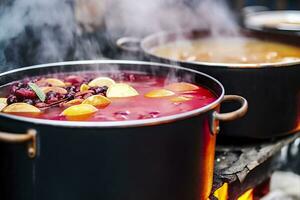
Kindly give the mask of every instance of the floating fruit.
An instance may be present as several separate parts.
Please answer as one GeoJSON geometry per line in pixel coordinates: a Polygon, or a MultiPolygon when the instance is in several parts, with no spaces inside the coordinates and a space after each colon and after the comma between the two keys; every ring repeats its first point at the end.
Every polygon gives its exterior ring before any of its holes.
{"type": "Polygon", "coordinates": [[[182,92],[195,90],[199,89],[199,87],[193,84],[185,82],[181,82],[177,83],[173,83],[166,86],[165,88],[172,91],[177,92],[182,92]]]}
{"type": "Polygon", "coordinates": [[[38,108],[29,104],[25,103],[14,103],[12,104],[11,104],[6,107],[2,110],[3,112],[12,113],[37,113],[41,112],[38,108]]]}
{"type": "Polygon", "coordinates": [[[115,84],[115,81],[113,79],[106,77],[99,77],[95,79],[88,83],[88,86],[93,87],[97,87],[95,86],[101,87],[105,86],[110,87],[115,84]]]}
{"type": "Polygon", "coordinates": [[[46,82],[52,86],[57,87],[64,87],[65,85],[66,84],[62,81],[58,79],[54,78],[49,78],[45,80],[46,82]]]}
{"type": "Polygon", "coordinates": [[[123,83],[117,83],[108,88],[107,92],[106,93],[107,97],[127,97],[136,96],[140,94],[134,89],[134,88],[127,84],[123,83]]]}
{"type": "Polygon", "coordinates": [[[84,104],[88,104],[98,107],[104,107],[110,104],[112,102],[109,99],[102,95],[95,95],[91,96],[86,99],[81,103],[84,104]]]}
{"type": "Polygon", "coordinates": [[[0,112],[8,105],[5,103],[1,103],[0,101],[0,112]]]}
{"type": "Polygon", "coordinates": [[[61,114],[61,115],[73,117],[71,116],[74,116],[87,115],[92,114],[96,112],[97,112],[98,109],[95,107],[89,104],[81,104],[79,105],[74,105],[64,110],[61,114]]]}
{"type": "Polygon", "coordinates": [[[86,84],[82,84],[80,87],[80,91],[83,92],[81,91],[85,91],[89,90],[90,87],[86,84]]]}
{"type": "Polygon", "coordinates": [[[7,98],[0,98],[0,103],[7,104],[7,98]]]}
{"type": "Polygon", "coordinates": [[[74,99],[69,101],[65,103],[64,102],[64,106],[70,106],[80,104],[85,100],[82,99],[74,99]]]}
{"type": "Polygon", "coordinates": [[[177,96],[170,99],[172,102],[178,103],[188,101],[192,99],[192,97],[190,96],[184,95],[180,95],[182,96],[177,96]]]}
{"type": "Polygon", "coordinates": [[[154,90],[153,90],[145,94],[146,97],[153,98],[157,98],[171,96],[175,94],[175,93],[169,90],[165,89],[156,89],[154,90]]]}
{"type": "Polygon", "coordinates": [[[45,93],[47,93],[51,91],[62,94],[67,94],[68,93],[66,89],[59,87],[42,87],[41,90],[45,93]]]}

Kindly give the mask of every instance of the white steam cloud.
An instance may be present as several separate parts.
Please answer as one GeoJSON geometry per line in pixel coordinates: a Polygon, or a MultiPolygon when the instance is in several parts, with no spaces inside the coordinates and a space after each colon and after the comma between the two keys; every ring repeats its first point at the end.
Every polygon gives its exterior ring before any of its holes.
{"type": "Polygon", "coordinates": [[[117,0],[12,0],[12,1],[0,3],[0,63],[2,66],[10,64],[19,64],[19,59],[31,60],[31,64],[69,60],[84,59],[95,59],[103,57],[102,56],[104,42],[91,35],[98,35],[102,32],[105,33],[105,39],[112,39],[107,44],[114,44],[114,40],[119,37],[128,35],[142,37],[148,34],[165,30],[171,31],[197,29],[209,29],[213,35],[227,33],[234,35],[238,33],[238,29],[229,10],[226,5],[222,0],[117,0]]]}

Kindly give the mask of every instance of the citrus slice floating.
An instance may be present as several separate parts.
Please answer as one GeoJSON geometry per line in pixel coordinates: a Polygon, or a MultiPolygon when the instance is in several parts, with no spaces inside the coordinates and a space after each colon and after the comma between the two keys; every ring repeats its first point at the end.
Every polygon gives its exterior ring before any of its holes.
{"type": "Polygon", "coordinates": [[[37,113],[42,112],[39,109],[34,106],[31,105],[26,103],[14,103],[12,104],[11,104],[5,107],[2,111],[8,113],[37,113]]]}
{"type": "Polygon", "coordinates": [[[127,84],[123,83],[117,83],[108,88],[107,93],[106,92],[107,97],[130,97],[139,95],[139,94],[134,88],[127,84]]]}
{"type": "Polygon", "coordinates": [[[46,82],[52,86],[57,87],[64,87],[65,85],[66,84],[62,81],[58,79],[54,78],[49,78],[45,80],[46,82]]]}
{"type": "Polygon", "coordinates": [[[175,93],[169,90],[165,89],[155,89],[157,90],[153,90],[145,94],[146,97],[153,98],[158,98],[170,96],[173,96],[175,93]]]}
{"type": "Polygon", "coordinates": [[[0,104],[0,113],[7,105],[8,104],[1,103],[0,104]]]}
{"type": "Polygon", "coordinates": [[[112,102],[109,99],[104,96],[100,95],[95,95],[91,96],[86,99],[81,103],[84,104],[88,104],[92,105],[96,107],[104,107],[110,104],[112,102]]]}
{"type": "Polygon", "coordinates": [[[179,103],[191,100],[192,98],[193,97],[182,95],[181,96],[177,96],[170,99],[171,101],[175,103],[179,103]]]}
{"type": "Polygon", "coordinates": [[[65,103],[64,102],[64,106],[70,106],[80,104],[83,102],[83,99],[74,99],[69,101],[65,103]]]}
{"type": "Polygon", "coordinates": [[[81,91],[85,91],[89,90],[90,87],[86,84],[82,84],[80,87],[80,91],[83,92],[81,91]]]}
{"type": "Polygon", "coordinates": [[[0,113],[7,105],[7,98],[0,98],[0,113]]]}
{"type": "Polygon", "coordinates": [[[73,117],[75,116],[88,115],[92,114],[96,112],[97,112],[98,109],[91,105],[87,104],[82,104],[78,105],[74,105],[64,110],[61,114],[61,115],[73,117]]]}
{"type": "Polygon", "coordinates": [[[190,83],[184,82],[180,82],[178,83],[173,83],[166,86],[165,88],[174,92],[182,92],[196,90],[200,88],[196,85],[190,83]]]}
{"type": "Polygon", "coordinates": [[[51,91],[62,94],[67,94],[68,93],[66,89],[59,87],[42,87],[41,89],[45,94],[51,91]]]}
{"type": "Polygon", "coordinates": [[[7,104],[7,98],[0,98],[0,103],[7,104]]]}
{"type": "Polygon", "coordinates": [[[101,87],[105,86],[110,87],[115,84],[115,81],[113,79],[106,77],[99,77],[95,79],[94,79],[88,83],[88,86],[93,87],[101,87]]]}

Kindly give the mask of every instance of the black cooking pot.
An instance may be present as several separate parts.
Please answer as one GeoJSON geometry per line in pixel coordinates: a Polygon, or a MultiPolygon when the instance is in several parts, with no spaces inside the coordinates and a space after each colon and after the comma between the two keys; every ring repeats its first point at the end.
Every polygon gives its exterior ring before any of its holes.
{"type": "Polygon", "coordinates": [[[84,199],[95,200],[103,199],[108,200],[122,199],[127,200],[181,200],[185,199],[194,200],[207,199],[212,185],[215,142],[219,120],[233,120],[242,116],[247,110],[247,101],[240,96],[224,96],[223,86],[215,79],[202,73],[178,67],[161,64],[130,61],[77,61],[33,66],[0,74],[0,86],[26,77],[44,75],[57,72],[98,71],[105,71],[114,69],[147,73],[155,75],[166,76],[171,73],[179,77],[182,82],[187,78],[212,90],[217,95],[217,100],[202,108],[180,114],[159,118],[128,121],[110,122],[85,122],[55,121],[29,118],[0,113],[0,178],[0,200],[80,200],[84,199]],[[242,106],[235,111],[222,114],[218,113],[220,105],[223,100],[238,101],[242,106]]]}
{"type": "MultiPolygon", "coordinates": [[[[253,138],[266,139],[293,133],[300,130],[300,61],[286,63],[274,64],[230,64],[199,62],[183,62],[176,60],[162,58],[152,54],[151,49],[161,44],[167,43],[172,41],[185,39],[190,40],[208,36],[209,32],[199,31],[190,31],[192,32],[162,33],[154,34],[147,37],[142,40],[135,38],[122,38],[117,41],[117,45],[126,51],[139,52],[143,52],[147,59],[153,60],[166,63],[175,63],[181,66],[203,72],[215,77],[221,81],[228,92],[244,96],[248,100],[250,108],[247,116],[241,119],[221,125],[222,129],[222,136],[227,136],[253,138]]],[[[252,37],[267,40],[272,40],[296,45],[300,47],[300,42],[299,37],[291,35],[287,37],[283,35],[259,32],[244,32],[245,37],[252,37]]],[[[232,109],[232,105],[225,105],[221,108],[225,110],[232,109]]]]}

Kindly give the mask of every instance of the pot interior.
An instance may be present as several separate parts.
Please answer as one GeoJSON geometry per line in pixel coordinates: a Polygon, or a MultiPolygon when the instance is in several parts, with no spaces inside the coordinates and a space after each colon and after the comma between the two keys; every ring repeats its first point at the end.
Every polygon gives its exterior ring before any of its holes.
{"type": "Polygon", "coordinates": [[[157,58],[165,60],[170,60],[175,62],[190,63],[195,63],[207,65],[238,67],[254,67],[275,66],[290,65],[300,62],[300,43],[297,36],[286,37],[286,36],[274,33],[269,33],[249,31],[241,31],[239,36],[226,36],[228,35],[212,36],[208,31],[192,31],[188,32],[173,32],[169,33],[165,32],[154,34],[147,37],[141,42],[142,49],[148,54],[157,58]]]}
{"type": "MultiPolygon", "coordinates": [[[[217,98],[218,99],[208,105],[198,109],[176,115],[172,115],[167,117],[160,117],[152,120],[134,120],[139,121],[138,124],[149,123],[164,121],[176,120],[180,118],[185,118],[202,113],[214,108],[218,105],[224,94],[224,90],[221,84],[213,78],[205,74],[191,70],[185,69],[179,67],[161,64],[153,63],[129,61],[75,61],[73,62],[56,63],[34,66],[11,71],[0,75],[0,96],[3,96],[6,91],[1,90],[1,86],[4,86],[14,81],[17,81],[26,78],[61,73],[63,74],[72,72],[72,74],[87,72],[103,73],[110,72],[110,73],[129,72],[139,73],[156,76],[165,77],[171,79],[175,77],[177,81],[184,82],[189,82],[198,84],[207,88],[214,93],[217,98]]],[[[137,124],[133,121],[124,123],[130,123],[132,125],[137,124]]],[[[0,113],[0,115],[4,115],[8,116],[8,114],[0,113]]],[[[18,117],[23,120],[26,117],[18,117]]],[[[123,122],[118,121],[117,123],[122,124],[123,122]]]]}

